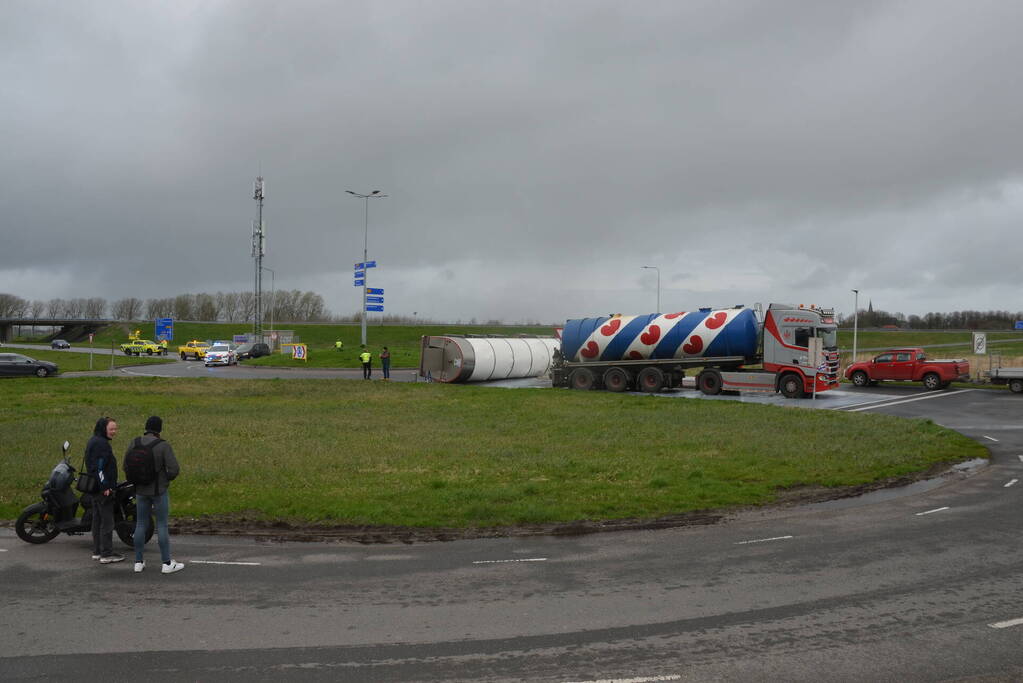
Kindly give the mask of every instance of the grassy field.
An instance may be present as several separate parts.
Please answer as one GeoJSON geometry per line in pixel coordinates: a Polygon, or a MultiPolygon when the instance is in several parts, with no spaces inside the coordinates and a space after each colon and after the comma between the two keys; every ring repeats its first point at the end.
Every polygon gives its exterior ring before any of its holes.
{"type": "Polygon", "coordinates": [[[197,379],[120,378],[90,377],[56,381],[10,380],[0,384],[0,517],[9,519],[38,498],[39,489],[58,460],[60,442],[69,438],[76,466],[98,416],[111,415],[122,425],[114,446],[119,457],[151,413],[164,417],[165,435],[177,452],[184,472],[173,488],[172,515],[197,516],[244,512],[270,519],[353,524],[468,527],[631,517],[648,518],[691,511],[771,503],[779,491],[808,484],[831,487],[860,484],[923,470],[933,465],[987,456],[982,446],[928,421],[758,405],[553,390],[503,390],[469,386],[324,380],[259,380],[239,382],[197,379]]]}
{"type": "MultiPolygon", "coordinates": [[[[86,371],[90,370],[89,354],[76,352],[51,350],[47,348],[34,349],[12,348],[9,352],[18,353],[39,360],[52,362],[57,364],[60,372],[86,371]]],[[[147,356],[132,357],[116,354],[113,357],[115,367],[153,363],[166,363],[173,362],[173,359],[156,358],[147,356]]],[[[110,368],[111,356],[107,355],[93,354],[93,370],[104,370],[110,368]]]]}

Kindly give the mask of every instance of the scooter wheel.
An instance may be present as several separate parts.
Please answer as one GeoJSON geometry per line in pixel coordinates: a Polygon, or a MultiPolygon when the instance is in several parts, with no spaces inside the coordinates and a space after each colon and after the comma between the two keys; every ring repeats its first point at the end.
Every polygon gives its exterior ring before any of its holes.
{"type": "Polygon", "coordinates": [[[48,542],[57,536],[59,532],[53,519],[46,519],[47,507],[46,503],[37,503],[26,508],[18,518],[15,524],[16,533],[23,541],[34,544],[42,544],[48,542]]]}

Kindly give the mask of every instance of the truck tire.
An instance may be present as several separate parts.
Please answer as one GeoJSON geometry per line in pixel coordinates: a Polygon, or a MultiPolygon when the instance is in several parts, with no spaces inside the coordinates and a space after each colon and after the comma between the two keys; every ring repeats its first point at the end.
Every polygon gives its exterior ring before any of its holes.
{"type": "Polygon", "coordinates": [[[603,376],[603,384],[605,389],[614,392],[623,392],[629,389],[631,379],[628,373],[621,368],[616,367],[612,367],[605,372],[603,376]]]}
{"type": "Polygon", "coordinates": [[[576,368],[569,374],[569,385],[571,389],[584,390],[591,390],[595,388],[596,380],[593,372],[587,368],[576,368]]]}
{"type": "Polygon", "coordinates": [[[802,379],[794,373],[787,373],[781,377],[779,384],[779,391],[787,398],[802,398],[805,396],[804,385],[802,379]]]}
{"type": "Polygon", "coordinates": [[[645,367],[639,373],[637,379],[638,388],[643,391],[649,393],[657,393],[665,386],[665,375],[658,367],[645,367]]]}
{"type": "Polygon", "coordinates": [[[938,373],[926,373],[922,379],[924,387],[928,390],[938,390],[942,388],[942,381],[938,373]]]}
{"type": "Polygon", "coordinates": [[[697,376],[697,385],[700,391],[706,395],[716,395],[720,393],[722,388],[722,381],[720,373],[714,370],[704,370],[697,376]]]}
{"type": "Polygon", "coordinates": [[[863,371],[855,371],[851,377],[852,382],[855,386],[862,387],[870,386],[871,384],[870,380],[867,374],[863,371]]]}
{"type": "Polygon", "coordinates": [[[184,352],[180,352],[180,358],[183,362],[187,358],[185,353],[184,352]]]}
{"type": "Polygon", "coordinates": [[[1009,389],[1014,393],[1023,393],[1023,379],[1013,379],[1008,382],[1009,389]]]}

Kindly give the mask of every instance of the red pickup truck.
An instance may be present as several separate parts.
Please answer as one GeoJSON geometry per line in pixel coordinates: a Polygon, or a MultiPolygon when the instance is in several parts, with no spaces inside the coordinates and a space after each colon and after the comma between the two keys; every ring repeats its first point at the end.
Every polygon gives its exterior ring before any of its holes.
{"type": "Polygon", "coordinates": [[[882,380],[921,381],[928,390],[945,389],[953,380],[968,380],[970,372],[970,362],[964,359],[950,360],[936,360],[928,359],[922,348],[904,348],[885,351],[869,361],[854,363],[846,368],[844,376],[857,386],[871,386],[882,380]]]}

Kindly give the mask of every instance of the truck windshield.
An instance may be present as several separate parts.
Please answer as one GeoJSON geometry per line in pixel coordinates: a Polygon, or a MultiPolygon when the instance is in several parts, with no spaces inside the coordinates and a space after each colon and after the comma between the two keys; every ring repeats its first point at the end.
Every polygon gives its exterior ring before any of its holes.
{"type": "Polygon", "coordinates": [[[823,343],[822,344],[824,348],[837,348],[837,329],[827,328],[816,328],[816,336],[823,339],[823,343]]]}

